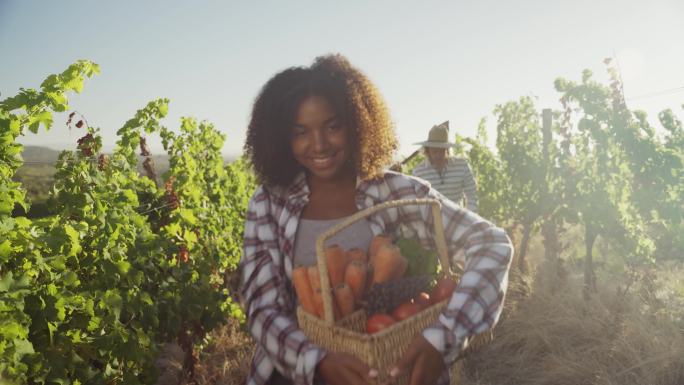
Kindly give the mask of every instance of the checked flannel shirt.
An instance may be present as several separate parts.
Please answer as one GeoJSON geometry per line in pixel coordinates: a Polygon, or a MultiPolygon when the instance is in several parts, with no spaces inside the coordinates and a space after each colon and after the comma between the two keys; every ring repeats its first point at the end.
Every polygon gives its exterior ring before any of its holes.
{"type": "MultiPolygon", "coordinates": [[[[246,384],[266,384],[273,370],[277,370],[298,385],[313,384],[316,365],[324,358],[326,351],[310,342],[298,327],[295,313],[296,299],[291,282],[294,242],[300,215],[308,201],[309,191],[305,176],[301,172],[289,187],[259,187],[250,200],[245,224],[244,251],[240,264],[243,282],[241,294],[250,332],[257,344],[246,384]]],[[[488,330],[494,326],[500,315],[507,285],[509,267],[513,251],[511,243],[504,231],[472,212],[460,207],[432,188],[428,182],[411,176],[387,171],[382,177],[357,182],[356,205],[361,210],[389,200],[424,198],[436,198],[442,202],[442,218],[450,255],[464,248],[466,259],[465,272],[447,307],[434,324],[423,331],[423,335],[443,356],[447,368],[452,364],[470,337],[488,330]]],[[[392,234],[418,238],[424,247],[435,249],[431,209],[426,205],[410,205],[381,211],[368,218],[373,234],[392,234]]],[[[439,380],[440,385],[449,382],[448,369],[439,380]]]]}

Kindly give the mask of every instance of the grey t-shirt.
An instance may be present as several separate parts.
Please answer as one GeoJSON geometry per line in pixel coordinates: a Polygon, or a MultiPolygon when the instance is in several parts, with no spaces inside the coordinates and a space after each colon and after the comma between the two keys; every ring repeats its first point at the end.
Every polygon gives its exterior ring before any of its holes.
{"type": "MultiPolygon", "coordinates": [[[[328,229],[347,218],[339,218],[328,220],[322,220],[300,219],[295,238],[294,253],[294,266],[300,265],[309,266],[316,264],[316,258],[315,243],[318,236],[328,229]]],[[[367,252],[373,237],[371,228],[366,220],[360,220],[342,230],[326,241],[326,246],[337,244],[345,250],[356,248],[362,249],[367,252]]]]}

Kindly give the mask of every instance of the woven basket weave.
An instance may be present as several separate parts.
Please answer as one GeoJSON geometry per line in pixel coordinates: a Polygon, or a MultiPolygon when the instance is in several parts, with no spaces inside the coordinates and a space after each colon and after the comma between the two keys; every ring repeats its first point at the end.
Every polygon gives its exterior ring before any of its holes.
{"type": "MultiPolygon", "coordinates": [[[[450,269],[447,249],[441,217],[441,204],[435,199],[410,199],[389,201],[358,212],[326,231],[317,238],[316,247],[317,260],[321,284],[324,312],[324,319],[320,319],[298,307],[297,315],[300,328],[312,342],[330,351],[352,354],[380,373],[377,383],[386,382],[388,372],[404,353],[415,336],[429,326],[435,323],[439,315],[446,306],[447,300],[437,303],[409,318],[394,324],[388,328],[374,334],[366,334],[367,316],[363,310],[359,310],[336,322],[333,315],[333,303],[326,259],[324,252],[325,241],[346,227],[378,211],[406,205],[431,205],[435,232],[435,241],[440,262],[443,270],[448,275],[457,279],[450,269]]],[[[459,384],[461,361],[459,360],[451,369],[451,384],[459,384]]],[[[491,334],[478,337],[470,344],[470,348],[487,342],[491,334]]],[[[403,385],[408,383],[408,373],[399,378],[396,384],[403,385]]]]}

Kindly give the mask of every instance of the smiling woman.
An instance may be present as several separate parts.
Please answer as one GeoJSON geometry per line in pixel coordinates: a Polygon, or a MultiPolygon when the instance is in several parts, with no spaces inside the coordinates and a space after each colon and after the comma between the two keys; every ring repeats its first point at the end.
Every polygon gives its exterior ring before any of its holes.
{"type": "Polygon", "coordinates": [[[245,155],[251,159],[257,176],[263,184],[287,186],[297,174],[305,169],[305,164],[295,159],[292,146],[283,146],[284,143],[300,143],[300,134],[312,134],[310,124],[327,124],[329,129],[343,128],[348,141],[355,144],[350,147],[349,159],[362,179],[380,175],[384,167],[391,162],[398,143],[388,111],[378,91],[365,75],[355,68],[342,55],[320,57],[310,68],[294,67],[284,70],[268,81],[261,91],[254,104],[244,149],[245,155]],[[302,121],[300,119],[315,119],[316,116],[306,117],[310,114],[328,113],[324,118],[332,120],[316,122],[302,121]],[[313,97],[315,102],[303,104],[304,100],[313,97]]]}
{"type": "MultiPolygon", "coordinates": [[[[492,327],[500,312],[512,250],[505,233],[472,212],[458,207],[420,179],[384,170],[391,161],[397,142],[387,109],[376,87],[341,55],[319,57],[311,67],[294,67],[276,74],[264,87],[254,103],[245,149],[261,185],[251,198],[245,222],[244,251],[240,264],[243,283],[241,291],[250,333],[258,344],[246,384],[298,384],[361,385],[373,383],[378,378],[411,374],[412,384],[447,384],[449,380],[447,368],[453,363],[468,338],[492,327]],[[380,373],[355,356],[325,349],[312,343],[300,329],[295,314],[297,303],[292,281],[293,271],[312,262],[307,256],[315,254],[313,241],[324,231],[359,211],[390,200],[432,198],[440,201],[443,221],[452,254],[466,245],[467,270],[459,295],[454,294],[453,307],[446,310],[439,322],[427,328],[413,340],[405,356],[390,373],[380,373]],[[480,292],[476,300],[466,293],[480,292]],[[468,323],[461,326],[456,319],[468,323]]],[[[368,250],[374,235],[398,236],[397,229],[402,225],[419,236],[424,244],[435,244],[432,213],[399,209],[392,215],[374,214],[350,227],[353,234],[336,240],[341,248],[368,250]]]]}

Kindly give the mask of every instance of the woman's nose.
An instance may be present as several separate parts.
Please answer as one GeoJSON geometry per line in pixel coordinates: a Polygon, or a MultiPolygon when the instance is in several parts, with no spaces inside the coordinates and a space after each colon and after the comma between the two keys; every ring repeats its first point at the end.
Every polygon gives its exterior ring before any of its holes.
{"type": "Polygon", "coordinates": [[[329,143],[327,138],[325,134],[320,130],[315,130],[314,132],[313,139],[314,149],[318,152],[322,151],[327,149],[329,143]]]}

